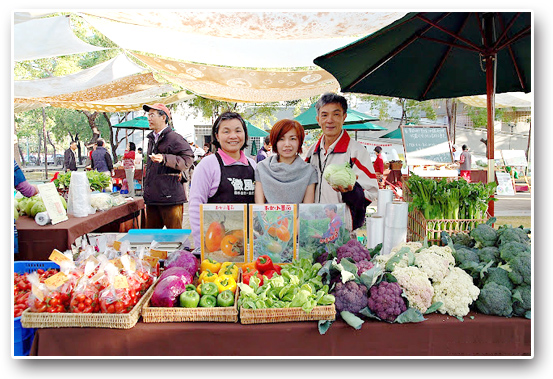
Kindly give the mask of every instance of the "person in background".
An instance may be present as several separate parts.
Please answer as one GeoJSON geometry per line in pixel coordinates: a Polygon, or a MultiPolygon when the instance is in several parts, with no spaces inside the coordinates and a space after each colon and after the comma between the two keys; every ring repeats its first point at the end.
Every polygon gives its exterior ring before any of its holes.
{"type": "Polygon", "coordinates": [[[467,145],[463,145],[462,148],[462,152],[459,159],[460,167],[460,176],[470,183],[471,181],[471,154],[467,145]]]}
{"type": "Polygon", "coordinates": [[[301,159],[299,155],[302,151],[302,146],[305,135],[303,126],[295,120],[284,119],[275,123],[270,132],[270,145],[274,147],[274,154],[258,163],[255,173],[255,203],[260,204],[268,203],[272,204],[281,203],[285,204],[314,203],[315,187],[318,179],[317,173],[313,167],[301,159]]]}
{"type": "Polygon", "coordinates": [[[257,164],[263,160],[268,157],[271,151],[271,142],[270,135],[264,138],[264,140],[263,147],[259,149],[259,150],[256,157],[257,164]]]}
{"type": "Polygon", "coordinates": [[[135,169],[142,169],[143,159],[143,150],[142,148],[138,148],[135,154],[134,165],[135,163],[135,169]]]}
{"type": "Polygon", "coordinates": [[[144,183],[144,201],[146,205],[146,229],[162,229],[164,226],[169,229],[181,229],[183,220],[183,205],[187,200],[185,190],[180,180],[183,172],[189,169],[193,162],[194,153],[186,140],[171,127],[171,111],[163,104],[158,103],[151,105],[146,104],[142,107],[147,113],[149,128],[153,131],[147,135],[148,141],[148,153],[144,183]]]}
{"type": "Polygon", "coordinates": [[[128,196],[135,197],[134,186],[134,181],[135,163],[136,153],[135,155],[136,146],[134,142],[129,142],[123,156],[123,165],[128,188],[128,196]]]}
{"type": "Polygon", "coordinates": [[[348,133],[344,131],[342,127],[347,116],[347,100],[342,96],[332,93],[325,93],[320,97],[315,106],[317,113],[316,119],[323,133],[319,139],[309,150],[306,155],[306,162],[310,163],[316,169],[318,176],[318,183],[315,190],[315,203],[331,204],[346,203],[346,228],[352,232],[363,225],[365,221],[366,208],[378,197],[378,184],[369,153],[360,143],[350,138],[348,133]],[[343,164],[347,161],[357,176],[356,184],[347,188],[339,187],[333,188],[322,176],[326,167],[331,164],[343,164]]]}
{"type": "Polygon", "coordinates": [[[97,147],[97,143],[94,143],[86,147],[91,149],[90,150],[88,155],[89,161],[89,165],[92,165],[92,153],[95,151],[97,147]]]}
{"type": "Polygon", "coordinates": [[[77,143],[76,141],[72,141],[69,148],[64,152],[64,163],[63,168],[64,166],[65,171],[77,171],[76,155],[77,147],[77,143]]]}
{"type": "Polygon", "coordinates": [[[109,175],[113,175],[113,164],[112,157],[104,146],[105,142],[101,137],[96,143],[97,146],[91,155],[91,168],[94,170],[105,173],[109,175]]]}
{"type": "Polygon", "coordinates": [[[28,182],[23,172],[15,160],[14,161],[14,188],[21,193],[24,197],[32,197],[38,193],[38,189],[36,185],[33,185],[28,182]]]}
{"type": "Polygon", "coordinates": [[[382,157],[382,149],[380,146],[376,146],[374,150],[376,154],[376,159],[374,163],[373,162],[373,167],[376,174],[383,174],[384,172],[384,161],[382,157]]]}
{"type": "Polygon", "coordinates": [[[200,204],[213,203],[254,203],[254,188],[256,162],[245,155],[244,150],[247,146],[248,134],[245,122],[239,114],[234,112],[225,112],[216,119],[212,127],[211,137],[212,143],[217,149],[215,153],[207,156],[197,165],[191,182],[189,212],[190,222],[196,254],[201,247],[200,214],[200,204]]]}
{"type": "Polygon", "coordinates": [[[211,147],[209,143],[205,143],[203,147],[205,154],[201,157],[202,159],[212,154],[211,150],[210,146],[211,147]]]}

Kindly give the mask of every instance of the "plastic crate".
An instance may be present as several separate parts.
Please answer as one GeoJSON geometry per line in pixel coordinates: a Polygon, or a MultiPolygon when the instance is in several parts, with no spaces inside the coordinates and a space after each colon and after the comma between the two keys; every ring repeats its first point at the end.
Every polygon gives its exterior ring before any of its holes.
{"type": "MultiPolygon", "coordinates": [[[[29,355],[36,329],[34,328],[24,328],[21,324],[21,316],[14,318],[14,356],[25,356],[29,355]]],[[[31,273],[39,269],[43,269],[46,270],[52,268],[59,269],[59,265],[50,261],[16,261],[14,264],[14,272],[21,274],[26,273],[31,273]]]]}

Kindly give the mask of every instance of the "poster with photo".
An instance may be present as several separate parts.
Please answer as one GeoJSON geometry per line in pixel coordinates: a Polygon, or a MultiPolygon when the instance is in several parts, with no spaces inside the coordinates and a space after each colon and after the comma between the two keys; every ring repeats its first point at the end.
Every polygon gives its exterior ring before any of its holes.
{"type": "Polygon", "coordinates": [[[246,204],[200,204],[200,211],[201,249],[201,259],[211,259],[218,262],[232,262],[243,263],[247,261],[246,245],[247,219],[246,204]]]}
{"type": "Polygon", "coordinates": [[[349,240],[349,232],[345,226],[345,204],[299,204],[298,217],[299,232],[298,233],[298,258],[309,258],[315,260],[319,255],[335,252],[336,248],[340,246],[349,240]]]}
{"type": "Polygon", "coordinates": [[[250,207],[250,253],[250,261],[255,261],[260,255],[268,255],[273,262],[282,263],[290,263],[296,256],[296,248],[297,230],[296,226],[297,204],[252,204],[250,207]]]}

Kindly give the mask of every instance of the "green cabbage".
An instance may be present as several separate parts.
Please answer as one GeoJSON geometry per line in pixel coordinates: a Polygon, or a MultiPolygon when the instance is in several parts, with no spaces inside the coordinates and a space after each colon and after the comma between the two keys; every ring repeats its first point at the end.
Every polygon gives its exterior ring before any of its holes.
{"type": "Polygon", "coordinates": [[[339,186],[346,188],[355,184],[357,177],[347,161],[343,164],[331,164],[326,167],[323,173],[324,178],[330,185],[334,187],[339,186]]]}

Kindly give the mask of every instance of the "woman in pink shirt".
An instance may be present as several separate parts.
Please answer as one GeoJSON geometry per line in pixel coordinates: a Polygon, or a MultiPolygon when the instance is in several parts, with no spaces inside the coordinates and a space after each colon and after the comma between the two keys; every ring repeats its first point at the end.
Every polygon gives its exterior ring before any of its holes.
{"type": "Polygon", "coordinates": [[[134,180],[135,162],[134,164],[136,146],[134,142],[129,142],[125,151],[123,158],[123,166],[125,170],[126,179],[128,187],[128,195],[134,197],[135,194],[134,189],[134,180]]]}
{"type": "Polygon", "coordinates": [[[212,128],[212,143],[217,148],[216,152],[203,158],[195,168],[191,184],[189,206],[189,215],[191,228],[194,241],[194,247],[197,249],[201,247],[200,218],[200,204],[213,203],[254,203],[254,189],[256,164],[254,160],[245,156],[243,150],[247,147],[248,135],[246,124],[238,113],[230,112],[225,112],[216,119],[212,128]]]}

